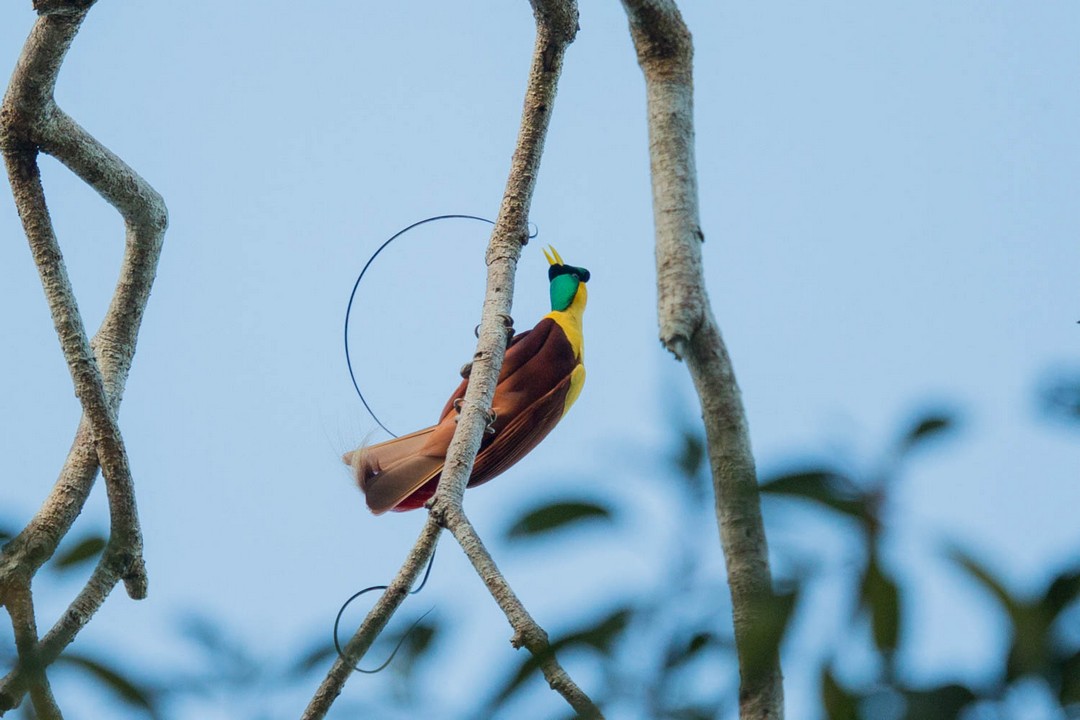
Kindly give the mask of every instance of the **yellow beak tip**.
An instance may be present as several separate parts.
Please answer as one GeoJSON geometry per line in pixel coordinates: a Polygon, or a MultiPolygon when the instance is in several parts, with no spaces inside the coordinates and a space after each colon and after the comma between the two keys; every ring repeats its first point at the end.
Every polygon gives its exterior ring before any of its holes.
{"type": "Polygon", "coordinates": [[[548,247],[543,249],[544,254],[550,265],[565,264],[558,252],[553,246],[549,245],[548,247]]]}

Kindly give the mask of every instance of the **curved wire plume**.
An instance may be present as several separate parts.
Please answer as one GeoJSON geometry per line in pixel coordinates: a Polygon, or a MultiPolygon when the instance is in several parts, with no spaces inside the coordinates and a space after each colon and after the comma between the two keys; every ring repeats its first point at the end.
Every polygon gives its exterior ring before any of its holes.
{"type": "MultiPolygon", "coordinates": [[[[340,658],[345,659],[344,653],[339,640],[338,633],[342,616],[349,605],[359,597],[371,591],[388,589],[386,585],[378,585],[366,588],[354,594],[342,605],[335,619],[333,633],[334,646],[340,658]]],[[[405,641],[416,627],[432,610],[430,609],[412,623],[408,630],[404,633],[388,658],[379,667],[369,670],[362,669],[358,666],[354,666],[354,670],[366,674],[374,674],[384,669],[390,664],[405,641]]],[[[414,595],[420,592],[426,584],[431,572],[435,554],[433,550],[423,577],[419,585],[408,593],[414,595]]]]}
{"type": "MultiPolygon", "coordinates": [[[[380,245],[367,261],[358,276],[351,291],[345,315],[344,332],[345,355],[351,381],[361,401],[365,408],[382,430],[394,438],[399,437],[390,430],[386,426],[377,416],[367,401],[359,387],[352,365],[349,347],[349,324],[352,306],[359,286],[364,276],[373,262],[384,249],[400,236],[421,225],[436,221],[450,219],[466,219],[480,221],[494,225],[494,221],[482,217],[465,214],[446,214],[431,217],[412,223],[396,233],[380,245]]],[[[538,229],[530,230],[529,239],[535,238],[538,233],[538,229]]]]}

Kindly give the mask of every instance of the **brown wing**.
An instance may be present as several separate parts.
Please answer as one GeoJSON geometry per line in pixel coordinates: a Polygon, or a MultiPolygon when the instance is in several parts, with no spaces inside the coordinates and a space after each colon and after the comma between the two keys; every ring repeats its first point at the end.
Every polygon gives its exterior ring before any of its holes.
{"type": "Polygon", "coordinates": [[[498,434],[497,438],[478,454],[468,486],[476,486],[496,477],[521,459],[546,437],[562,417],[570,380],[569,375],[553,389],[514,417],[498,434]]]}
{"type": "Polygon", "coordinates": [[[544,318],[530,333],[533,337],[526,340],[515,355],[511,372],[501,377],[492,407],[496,413],[495,432],[482,444],[469,484],[473,486],[488,481],[506,470],[534,448],[554,427],[562,416],[573,370],[579,363],[562,329],[552,319],[544,318]]]}
{"type": "MultiPolygon", "coordinates": [[[[515,335],[506,351],[498,383],[500,384],[508,377],[516,373],[527,360],[537,354],[548,339],[549,329],[544,327],[546,318],[531,330],[515,335]]],[[[466,391],[468,380],[464,379],[459,385],[448,400],[439,416],[440,421],[453,411],[455,401],[463,398],[466,391]]],[[[557,325],[552,321],[548,320],[553,325],[557,325]]]]}
{"type": "MultiPolygon", "coordinates": [[[[469,483],[470,487],[486,482],[507,469],[535,447],[550,431],[562,416],[571,375],[578,362],[562,329],[552,319],[544,318],[531,330],[515,337],[508,349],[496,389],[493,406],[496,414],[492,433],[484,437],[469,483]]],[[[464,397],[467,381],[461,382],[444,407],[438,424],[424,430],[362,450],[356,467],[359,481],[372,511],[378,514],[390,509],[402,511],[420,507],[434,494],[456,425],[455,400],[464,397]]]]}

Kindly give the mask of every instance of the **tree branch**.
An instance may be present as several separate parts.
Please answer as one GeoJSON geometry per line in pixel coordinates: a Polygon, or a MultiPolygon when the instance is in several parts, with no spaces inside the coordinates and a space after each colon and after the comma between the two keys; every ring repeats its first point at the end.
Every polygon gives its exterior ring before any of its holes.
{"type": "Polygon", "coordinates": [[[744,720],[783,719],[782,677],[775,648],[765,648],[766,660],[761,661],[761,623],[773,594],[754,463],[745,414],[731,361],[711,309],[705,287],[700,245],[705,240],[699,222],[697,178],[694,158],[692,38],[673,0],[622,0],[629,19],[630,31],[646,82],[655,227],[660,340],[677,358],[685,359],[701,402],[716,499],[716,510],[732,596],[735,634],[741,675],[740,716],[744,720]]]}
{"type": "MultiPolygon", "coordinates": [[[[455,434],[450,444],[436,494],[429,503],[429,518],[451,531],[504,612],[516,634],[511,641],[515,648],[525,647],[536,656],[549,683],[583,718],[603,718],[598,708],[559,665],[542,628],[531,617],[507,583],[461,508],[464,492],[486,427],[508,340],[503,319],[511,312],[516,267],[522,248],[528,238],[528,216],[565,51],[576,35],[578,14],[575,0],[532,0],[537,34],[525,98],[521,125],[504,196],[486,255],[488,274],[477,348],[455,434]]],[[[373,610],[348,647],[363,653],[419,573],[418,558],[427,557],[423,548],[432,520],[389,590],[385,592],[376,608],[389,607],[386,617],[373,610]]],[[[354,663],[347,648],[348,662],[337,661],[305,713],[305,720],[322,717],[344,682],[342,671],[346,676],[354,663]]]]}
{"type": "MultiPolygon", "coordinates": [[[[119,579],[123,579],[131,598],[145,598],[147,585],[131,470],[116,418],[134,351],[137,335],[153,281],[168,220],[162,197],[142,178],[59,109],[52,95],[63,59],[94,0],[36,0],[39,16],[25,45],[0,108],[0,142],[16,205],[36,262],[54,322],[84,413],[73,443],[55,486],[37,514],[0,554],[0,604],[8,603],[12,590],[29,585],[30,579],[52,554],[81,511],[100,465],[109,501],[111,532],[108,546],[89,582],[54,628],[39,642],[35,657],[42,667],[52,662],[99,607],[119,579]],[[118,283],[105,318],[92,342],[88,341],[49,215],[37,163],[39,150],[53,155],[112,204],[125,219],[126,245],[118,283]]],[[[18,667],[0,682],[0,713],[17,703],[27,686],[27,679],[18,667]]]]}
{"type": "Polygon", "coordinates": [[[62,714],[52,694],[50,686],[44,672],[44,667],[37,655],[37,630],[31,590],[28,585],[11,591],[8,608],[15,638],[19,664],[30,681],[29,690],[36,716],[44,720],[62,720],[62,714]]]}
{"type": "Polygon", "coordinates": [[[578,12],[575,0],[533,1],[537,33],[518,139],[503,199],[487,252],[488,276],[478,342],[457,427],[447,453],[438,490],[430,503],[431,514],[454,535],[516,632],[511,642],[517,648],[524,646],[537,658],[548,682],[584,718],[602,718],[600,710],[560,666],[548,642],[547,634],[530,616],[497,567],[462,509],[464,492],[486,427],[505,353],[507,337],[501,318],[511,314],[516,266],[523,246],[527,241],[528,214],[566,49],[576,36],[578,12]]]}
{"type": "Polygon", "coordinates": [[[515,631],[510,643],[516,648],[526,647],[537,659],[541,670],[550,687],[561,695],[578,714],[579,718],[602,719],[603,715],[597,706],[560,665],[548,641],[548,635],[529,613],[504,577],[460,506],[451,506],[442,511],[437,507],[432,507],[432,517],[438,516],[440,521],[455,537],[515,631]]]}
{"type": "Polygon", "coordinates": [[[537,25],[537,33],[519,133],[504,196],[487,251],[488,274],[477,347],[454,437],[449,446],[438,490],[433,500],[434,506],[461,506],[464,491],[486,427],[507,344],[506,328],[502,318],[509,316],[512,308],[516,268],[522,249],[528,238],[528,214],[566,47],[575,37],[577,26],[577,9],[575,0],[535,0],[533,4],[537,25]]]}

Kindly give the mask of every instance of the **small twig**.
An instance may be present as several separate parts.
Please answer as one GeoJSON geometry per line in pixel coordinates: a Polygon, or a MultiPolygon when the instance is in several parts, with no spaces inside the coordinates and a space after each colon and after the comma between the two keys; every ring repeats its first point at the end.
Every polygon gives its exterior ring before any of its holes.
{"type": "Polygon", "coordinates": [[[716,499],[716,510],[732,596],[734,628],[741,676],[740,713],[742,720],[780,720],[784,717],[782,677],[775,650],[752,647],[765,635],[756,631],[773,592],[754,461],[745,414],[732,364],[710,306],[704,282],[701,247],[704,238],[699,221],[697,180],[694,156],[692,38],[673,0],[622,0],[630,21],[630,31],[646,83],[656,245],[660,340],[675,356],[686,361],[701,402],[716,499]]]}
{"type": "Polygon", "coordinates": [[[343,649],[342,655],[338,657],[302,715],[302,720],[318,720],[325,717],[335,699],[340,695],[346,681],[358,663],[387,624],[394,613],[408,595],[415,581],[430,559],[441,531],[439,525],[429,516],[418,539],[394,579],[380,597],[359,628],[343,649]]]}

